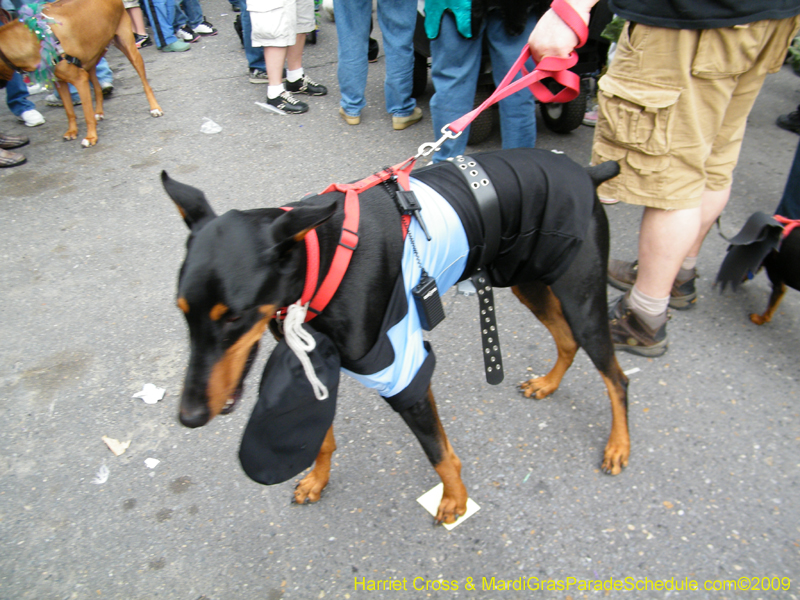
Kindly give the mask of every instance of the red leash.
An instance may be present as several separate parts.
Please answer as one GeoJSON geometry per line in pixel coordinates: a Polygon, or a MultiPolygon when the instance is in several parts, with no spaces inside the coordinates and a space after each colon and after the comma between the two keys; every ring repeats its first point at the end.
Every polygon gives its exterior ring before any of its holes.
{"type": "MultiPolygon", "coordinates": [[[[568,70],[578,62],[578,55],[573,51],[568,58],[545,57],[538,63],[533,71],[529,73],[523,64],[531,57],[530,47],[526,43],[519,57],[491,96],[478,107],[445,127],[457,134],[461,132],[484,110],[490,106],[525,87],[529,88],[537,99],[546,103],[554,102],[565,103],[574,99],[580,94],[580,76],[568,70]],[[554,95],[540,80],[551,78],[565,87],[554,95]],[[520,79],[511,82],[520,70],[524,75],[520,79]]],[[[551,9],[575,32],[579,39],[578,48],[584,45],[588,37],[588,28],[576,11],[564,0],[554,0],[551,5],[551,9]]]]}

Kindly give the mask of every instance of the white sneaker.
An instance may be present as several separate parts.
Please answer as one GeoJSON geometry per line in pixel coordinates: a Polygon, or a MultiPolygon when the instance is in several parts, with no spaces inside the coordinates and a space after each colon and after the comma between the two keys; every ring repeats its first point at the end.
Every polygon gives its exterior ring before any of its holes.
{"type": "Polygon", "coordinates": [[[323,0],[322,5],[322,10],[324,14],[325,14],[329,21],[335,22],[334,9],[334,0],[323,0]]]}
{"type": "Polygon", "coordinates": [[[23,122],[26,126],[31,127],[39,126],[45,123],[45,120],[41,114],[35,109],[31,109],[23,112],[18,118],[19,121],[23,122]]]}

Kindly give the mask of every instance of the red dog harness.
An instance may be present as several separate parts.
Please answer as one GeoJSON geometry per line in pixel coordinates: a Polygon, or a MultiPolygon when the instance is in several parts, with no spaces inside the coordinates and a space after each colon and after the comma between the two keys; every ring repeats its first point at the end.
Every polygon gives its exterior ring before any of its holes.
{"type": "MultiPolygon", "coordinates": [[[[407,191],[410,187],[409,176],[415,162],[413,158],[383,170],[357,182],[348,184],[334,183],[327,187],[321,194],[337,191],[345,193],[344,210],[344,220],[340,237],[330,268],[321,285],[318,286],[320,263],[320,254],[318,237],[315,230],[309,231],[304,238],[306,247],[307,259],[305,283],[300,301],[303,305],[308,304],[309,308],[305,321],[309,321],[324,310],[336,292],[343,279],[359,240],[358,233],[360,214],[359,193],[396,176],[400,188],[407,191]]],[[[286,308],[282,308],[276,314],[276,318],[285,318],[286,308]]],[[[406,232],[410,218],[403,216],[403,231],[406,232]]],[[[292,207],[281,207],[287,211],[292,207]]]]}

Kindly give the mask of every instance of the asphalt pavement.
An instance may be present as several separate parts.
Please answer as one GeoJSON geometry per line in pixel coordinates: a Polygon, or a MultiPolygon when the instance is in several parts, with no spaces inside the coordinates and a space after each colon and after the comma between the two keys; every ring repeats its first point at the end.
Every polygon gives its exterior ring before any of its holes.
{"type": "MultiPolygon", "coordinates": [[[[446,320],[429,335],[438,355],[434,389],[448,435],[463,464],[463,479],[480,511],[451,531],[436,526],[415,499],[439,482],[413,435],[383,400],[344,377],[340,388],[332,479],[319,504],[291,505],[294,480],[267,488],[248,480],[237,462],[239,440],[254,402],[260,368],[274,342],[268,336],[239,410],[196,430],[183,429],[175,416],[189,350],[183,317],[175,305],[175,286],[188,230],[160,186],[160,171],[203,190],[218,213],[234,208],[277,206],[401,161],[435,138],[428,116],[429,89],[421,103],[426,119],[405,131],[395,132],[383,107],[384,56],[370,66],[367,107],[357,128],[339,118],[335,26],[324,18],[318,42],[305,50],[305,68],[313,79],[330,87],[328,96],[308,99],[309,113],[285,118],[262,110],[267,86],[249,84],[243,52],[232,26],[234,16],[226,0],[204,0],[205,15],[220,31],[179,55],[143,49],[148,76],[165,115],[152,119],[136,73],[116,48],[108,51],[116,85],[95,148],[61,140],[67,122],[63,109],[46,107],[43,94],[31,97],[48,122],[37,129],[21,126],[5,106],[0,107],[0,131],[29,134],[25,166],[0,170],[0,548],[0,599],[92,599],[258,600],[336,598],[800,598],[800,413],[797,403],[800,294],[790,289],[773,322],[757,328],[747,315],[765,308],[770,284],[762,273],[736,294],[711,288],[727,243],[713,230],[701,254],[698,307],[671,316],[669,354],[653,360],[620,353],[621,366],[630,373],[631,461],[621,475],[611,478],[598,470],[611,419],[605,386],[582,352],[555,395],[544,401],[526,400],[516,383],[550,369],[556,354],[548,333],[507,290],[497,290],[496,300],[507,378],[499,387],[483,381],[475,297],[445,294],[446,320]],[[133,397],[148,382],[166,390],[164,399],[152,405],[133,397]],[[120,457],[111,453],[102,436],[131,444],[120,457]],[[200,132],[207,118],[222,127],[215,135],[200,132]],[[697,591],[675,592],[695,582],[697,591]]],[[[774,126],[775,118],[800,103],[800,80],[787,67],[768,79],[751,117],[722,232],[733,235],[753,211],[775,209],[799,138],[774,126]]],[[[639,210],[620,205],[607,207],[612,229],[612,257],[635,258],[639,210]]],[[[593,130],[585,126],[567,135],[552,134],[540,123],[537,147],[561,151],[587,165],[593,130]]],[[[471,152],[499,148],[498,132],[471,152]]]]}

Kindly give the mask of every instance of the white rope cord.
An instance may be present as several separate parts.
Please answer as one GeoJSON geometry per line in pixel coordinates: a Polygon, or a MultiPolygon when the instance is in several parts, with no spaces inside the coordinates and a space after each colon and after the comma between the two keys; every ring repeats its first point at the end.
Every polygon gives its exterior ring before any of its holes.
{"type": "Polygon", "coordinates": [[[316,348],[316,342],[311,334],[302,327],[307,313],[308,304],[302,305],[298,302],[288,307],[286,317],[283,324],[285,337],[287,344],[301,362],[307,377],[313,389],[316,398],[321,401],[327,399],[329,395],[328,389],[317,377],[308,354],[316,348]]]}

